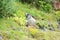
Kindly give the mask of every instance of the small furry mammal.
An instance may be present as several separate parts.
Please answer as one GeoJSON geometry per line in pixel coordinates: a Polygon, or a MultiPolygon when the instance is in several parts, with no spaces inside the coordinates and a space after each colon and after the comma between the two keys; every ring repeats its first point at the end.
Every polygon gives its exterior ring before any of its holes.
{"type": "Polygon", "coordinates": [[[36,25],[36,20],[32,17],[33,16],[28,13],[26,13],[27,23],[28,26],[32,26],[35,27],[36,25]]]}

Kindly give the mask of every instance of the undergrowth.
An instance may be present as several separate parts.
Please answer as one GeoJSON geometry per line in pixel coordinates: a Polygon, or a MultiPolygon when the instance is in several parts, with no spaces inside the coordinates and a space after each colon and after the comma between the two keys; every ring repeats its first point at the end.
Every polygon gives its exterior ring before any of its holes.
{"type": "MultiPolygon", "coordinates": [[[[5,40],[60,40],[60,32],[58,32],[57,26],[58,28],[58,24],[57,20],[59,19],[60,15],[60,11],[59,11],[52,13],[47,13],[40,10],[38,10],[35,8],[34,8],[27,4],[15,3],[18,8],[17,12],[16,13],[15,15],[14,13],[14,17],[12,17],[0,18],[0,37],[1,37],[5,40]],[[35,20],[36,18],[37,24],[38,22],[40,26],[41,24],[42,28],[43,26],[47,28],[48,31],[44,31],[38,28],[38,29],[29,28],[25,25],[27,25],[27,20],[25,16],[25,13],[30,13],[33,17],[34,15],[35,20]],[[49,29],[50,27],[54,27],[55,31],[50,31],[49,29]],[[50,24],[53,25],[49,27],[48,25],[50,24]],[[30,7],[31,7],[31,8],[30,9],[30,7]]],[[[37,26],[39,27],[38,24],[37,26]]]]}

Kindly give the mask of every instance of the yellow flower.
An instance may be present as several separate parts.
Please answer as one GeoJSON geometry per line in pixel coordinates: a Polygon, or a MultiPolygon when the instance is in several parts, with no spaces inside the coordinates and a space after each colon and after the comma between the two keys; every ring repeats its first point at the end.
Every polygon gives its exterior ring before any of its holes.
{"type": "Polygon", "coordinates": [[[29,32],[30,31],[32,35],[36,34],[38,30],[33,28],[29,28],[29,32]]]}

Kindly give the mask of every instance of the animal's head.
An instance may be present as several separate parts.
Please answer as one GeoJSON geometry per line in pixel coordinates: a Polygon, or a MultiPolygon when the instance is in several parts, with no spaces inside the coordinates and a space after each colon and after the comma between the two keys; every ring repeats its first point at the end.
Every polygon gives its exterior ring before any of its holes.
{"type": "Polygon", "coordinates": [[[32,17],[29,13],[26,13],[26,18],[28,18],[28,19],[32,17]]]}

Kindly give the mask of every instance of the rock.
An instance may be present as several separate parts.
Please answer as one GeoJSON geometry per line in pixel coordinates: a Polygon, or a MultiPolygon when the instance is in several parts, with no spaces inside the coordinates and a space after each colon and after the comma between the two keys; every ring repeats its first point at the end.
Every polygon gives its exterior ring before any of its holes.
{"type": "Polygon", "coordinates": [[[46,27],[43,25],[43,26],[39,24],[36,24],[40,27],[38,28],[44,31],[48,31],[46,27]]]}
{"type": "Polygon", "coordinates": [[[60,20],[59,18],[58,23],[60,26],[60,20]]]}
{"type": "Polygon", "coordinates": [[[55,31],[54,26],[53,28],[52,22],[48,22],[48,24],[49,30],[54,31],[55,31]]]}
{"type": "Polygon", "coordinates": [[[54,31],[55,31],[54,27],[50,27],[49,30],[54,31]]]}
{"type": "Polygon", "coordinates": [[[4,37],[0,36],[0,40],[3,40],[3,38],[4,37]]]}

